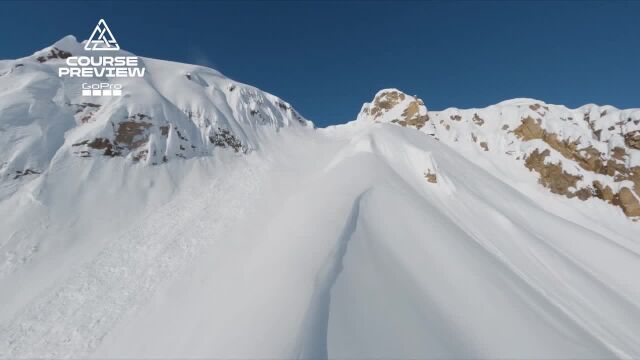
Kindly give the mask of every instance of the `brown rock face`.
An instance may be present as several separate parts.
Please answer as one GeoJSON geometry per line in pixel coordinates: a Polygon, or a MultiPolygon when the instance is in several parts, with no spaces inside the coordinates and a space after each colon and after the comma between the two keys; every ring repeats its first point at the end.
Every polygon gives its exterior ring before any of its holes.
{"type": "Polygon", "coordinates": [[[521,125],[513,131],[516,136],[524,141],[527,141],[535,139],[542,139],[545,133],[544,129],[540,126],[536,120],[531,117],[526,117],[528,118],[523,119],[521,125]]]}
{"type": "Polygon", "coordinates": [[[424,174],[425,177],[429,183],[437,183],[437,176],[436,174],[431,172],[431,170],[428,170],[428,172],[424,174]]]}
{"type": "MultiPolygon", "coordinates": [[[[617,193],[608,186],[605,186],[598,181],[594,181],[593,186],[570,191],[582,177],[568,174],[562,170],[561,164],[544,164],[544,158],[550,154],[548,149],[540,153],[537,149],[525,160],[525,166],[531,170],[540,173],[540,183],[555,193],[564,195],[570,198],[577,197],[583,201],[591,197],[596,197],[620,207],[628,217],[640,216],[640,205],[637,200],[640,195],[640,167],[627,167],[624,161],[628,155],[626,149],[621,147],[616,147],[609,151],[609,159],[605,159],[605,155],[592,146],[578,149],[579,142],[562,139],[557,135],[547,131],[541,127],[540,123],[531,117],[523,118],[520,126],[512,132],[523,141],[539,139],[545,142],[553,149],[557,151],[565,158],[575,161],[582,169],[598,174],[610,176],[616,182],[628,180],[634,183],[634,190],[624,187],[617,193]]],[[[640,147],[640,131],[634,131],[625,135],[625,144],[633,149],[635,145],[640,147]]]]}
{"type": "MultiPolygon", "coordinates": [[[[153,126],[150,122],[142,121],[146,119],[151,120],[149,116],[142,114],[137,114],[127,118],[123,121],[114,126],[115,138],[112,139],[99,137],[91,140],[85,140],[71,145],[74,147],[84,147],[97,150],[103,150],[103,155],[113,157],[126,155],[126,150],[134,150],[146,144],[149,139],[149,135],[146,130],[153,126]]],[[[138,160],[146,158],[146,152],[134,155],[134,160],[138,160]]],[[[81,157],[90,157],[89,149],[78,152],[81,157]]]]}
{"type": "Polygon", "coordinates": [[[542,128],[538,122],[530,117],[523,119],[521,125],[513,131],[515,135],[524,141],[536,139],[542,140],[551,146],[555,150],[559,152],[566,158],[576,161],[585,170],[606,174],[612,171],[603,166],[603,161],[602,154],[596,149],[590,146],[582,149],[578,149],[579,142],[575,141],[569,141],[564,139],[560,139],[556,134],[548,132],[542,128]]]}
{"type": "Polygon", "coordinates": [[[606,201],[610,203],[613,203],[617,196],[609,186],[605,186],[598,181],[597,180],[593,182],[593,185],[596,191],[595,192],[596,197],[597,197],[606,201]]]}
{"type": "Polygon", "coordinates": [[[400,118],[393,119],[389,120],[402,126],[411,126],[418,129],[422,128],[429,119],[428,115],[424,107],[424,103],[420,99],[409,96],[401,92],[394,90],[390,90],[379,93],[376,97],[370,107],[363,109],[363,113],[370,115],[374,120],[380,118],[390,110],[399,106],[403,106],[402,112],[400,118]],[[406,100],[412,100],[407,102],[406,100]]]}
{"type": "Polygon", "coordinates": [[[119,145],[124,146],[131,150],[139,147],[148,141],[148,134],[145,134],[145,130],[152,126],[152,123],[130,120],[119,123],[117,128],[115,142],[119,145]]]}
{"type": "Polygon", "coordinates": [[[390,110],[398,104],[405,99],[406,94],[396,91],[390,91],[382,93],[374,99],[373,107],[369,110],[369,114],[375,118],[379,117],[383,114],[383,110],[390,110]]]}
{"type": "Polygon", "coordinates": [[[570,197],[577,196],[568,189],[576,187],[577,181],[581,180],[582,176],[576,176],[565,172],[560,164],[545,164],[544,159],[551,154],[548,149],[540,153],[536,148],[525,160],[525,166],[530,170],[538,172],[540,175],[539,183],[550,189],[553,193],[565,195],[570,197]]]}
{"type": "Polygon", "coordinates": [[[419,111],[421,106],[423,106],[422,101],[418,99],[411,102],[407,107],[402,113],[403,119],[397,121],[397,123],[403,126],[413,126],[418,129],[422,128],[429,119],[428,114],[421,115],[419,111]]]}
{"type": "Polygon", "coordinates": [[[640,130],[638,130],[631,132],[627,133],[624,137],[626,145],[632,148],[640,150],[640,130]]]}
{"type": "Polygon", "coordinates": [[[474,113],[473,119],[472,119],[474,123],[478,125],[478,126],[482,126],[483,125],[485,121],[476,113],[475,115],[474,113]]]}
{"type": "Polygon", "coordinates": [[[628,216],[640,216],[640,203],[638,199],[630,189],[623,187],[618,194],[620,206],[624,212],[628,216]]]}

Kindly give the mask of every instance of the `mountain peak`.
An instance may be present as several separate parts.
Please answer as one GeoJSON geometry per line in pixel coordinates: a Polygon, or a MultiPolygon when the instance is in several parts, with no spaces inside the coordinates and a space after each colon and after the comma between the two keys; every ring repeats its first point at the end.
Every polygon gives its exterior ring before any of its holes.
{"type": "Polygon", "coordinates": [[[72,48],[77,47],[82,44],[82,43],[78,41],[76,37],[73,35],[66,35],[59,40],[55,42],[52,46],[53,47],[66,48],[64,47],[72,48]]]}
{"type": "Polygon", "coordinates": [[[429,120],[427,113],[427,109],[422,100],[414,96],[410,96],[399,90],[394,88],[379,90],[374,97],[371,103],[365,103],[362,108],[358,116],[358,121],[379,122],[386,122],[397,123],[403,126],[414,126],[419,129],[429,120]]]}
{"type": "MultiPolygon", "coordinates": [[[[0,175],[23,178],[19,174],[42,174],[50,165],[53,159],[63,155],[84,158],[103,156],[118,157],[151,165],[169,161],[176,158],[181,159],[211,155],[220,148],[229,148],[236,152],[246,152],[259,147],[260,132],[288,126],[307,126],[311,124],[286,102],[277,97],[250,86],[233,81],[214,70],[195,65],[138,57],[135,67],[146,70],[139,76],[127,77],[98,75],[87,77],[59,76],[59,69],[70,66],[65,60],[72,56],[135,56],[123,50],[96,53],[87,50],[72,36],[66,36],[50,46],[22,59],[0,62],[0,106],[6,126],[2,130],[7,136],[0,137],[0,175]],[[110,91],[108,95],[84,94],[86,84],[120,88],[117,96],[110,91]],[[29,141],[17,141],[24,138],[29,141]]],[[[103,69],[114,65],[89,63],[83,70],[103,69]]]]}

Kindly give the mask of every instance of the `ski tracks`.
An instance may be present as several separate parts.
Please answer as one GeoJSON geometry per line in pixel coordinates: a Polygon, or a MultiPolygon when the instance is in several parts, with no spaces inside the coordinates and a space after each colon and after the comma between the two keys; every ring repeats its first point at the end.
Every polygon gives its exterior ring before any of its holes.
{"type": "Polygon", "coordinates": [[[103,338],[125,313],[142,305],[160,284],[174,275],[213,242],[219,241],[230,228],[241,219],[252,200],[260,191],[262,181],[267,165],[256,161],[249,165],[244,160],[204,189],[193,189],[159,209],[140,221],[137,228],[126,232],[115,239],[91,261],[81,266],[76,272],[49,291],[26,306],[14,319],[0,327],[0,358],[42,358],[87,357],[100,343],[103,338]]]}

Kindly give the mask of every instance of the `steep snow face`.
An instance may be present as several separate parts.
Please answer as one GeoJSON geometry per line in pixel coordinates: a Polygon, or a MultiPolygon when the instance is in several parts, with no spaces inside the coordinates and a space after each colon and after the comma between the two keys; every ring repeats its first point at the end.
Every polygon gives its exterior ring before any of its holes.
{"type": "MultiPolygon", "coordinates": [[[[98,243],[95,229],[86,229],[78,239],[96,248],[79,254],[75,243],[43,255],[41,249],[26,263],[16,263],[14,271],[0,280],[3,289],[19,289],[19,295],[1,292],[0,357],[147,358],[466,358],[631,358],[639,356],[640,296],[637,226],[620,214],[606,213],[597,220],[572,213],[571,200],[536,190],[520,191],[422,132],[389,124],[350,124],[317,131],[286,128],[264,139],[260,150],[218,165],[202,176],[196,169],[171,168],[194,160],[178,161],[142,169],[154,176],[165,167],[194,175],[194,184],[142,217],[134,217],[118,230],[101,230],[106,239],[98,243]],[[43,268],[59,274],[40,283],[34,273],[43,268]],[[435,183],[425,180],[424,173],[437,174],[435,183]],[[68,261],[66,272],[57,269],[68,261]]],[[[108,199],[99,206],[114,207],[108,199]]]]}
{"type": "MultiPolygon", "coordinates": [[[[276,97],[249,86],[232,81],[213,69],[146,58],[139,58],[139,67],[147,68],[143,78],[117,78],[117,82],[123,86],[123,96],[88,97],[81,95],[81,83],[88,80],[78,78],[58,77],[58,70],[70,56],[96,56],[95,52],[86,51],[71,35],[27,58],[0,61],[0,112],[2,119],[0,131],[0,176],[2,180],[36,176],[46,170],[55,158],[74,156],[86,158],[99,156],[122,157],[132,161],[150,164],[158,164],[176,158],[188,158],[209,155],[217,148],[229,147],[238,152],[246,152],[259,146],[260,132],[267,128],[276,129],[288,126],[313,126],[287,103],[276,97]]],[[[133,56],[123,50],[107,54],[111,56],[133,56]]],[[[113,78],[100,78],[99,82],[111,83],[113,78]]]]}
{"type": "Polygon", "coordinates": [[[427,112],[422,100],[407,95],[396,89],[386,89],[377,93],[372,103],[365,104],[357,120],[364,122],[388,122],[415,128],[432,136],[470,159],[479,163],[501,177],[514,175],[508,173],[512,168],[525,166],[539,178],[539,183],[554,193],[585,201],[592,198],[603,200],[621,209],[629,217],[640,217],[640,109],[620,110],[610,106],[586,105],[578,109],[569,109],[563,106],[547,104],[533,99],[514,99],[481,109],[451,109],[427,112]]]}

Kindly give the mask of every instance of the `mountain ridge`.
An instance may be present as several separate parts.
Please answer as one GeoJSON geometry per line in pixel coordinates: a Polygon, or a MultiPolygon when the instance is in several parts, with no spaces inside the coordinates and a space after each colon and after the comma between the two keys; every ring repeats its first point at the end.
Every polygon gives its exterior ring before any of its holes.
{"type": "Polygon", "coordinates": [[[427,111],[423,101],[415,96],[409,96],[396,89],[385,89],[378,92],[371,103],[364,103],[357,121],[371,121],[388,122],[417,129],[430,135],[456,150],[466,148],[460,152],[472,158],[478,154],[486,158],[505,156],[521,160],[524,166],[539,176],[541,184],[553,193],[583,200],[593,197],[601,199],[621,208],[628,217],[640,217],[640,109],[620,110],[610,106],[585,105],[577,109],[570,109],[560,105],[552,105],[533,99],[514,99],[484,108],[461,109],[449,108],[442,111],[427,111]],[[468,149],[470,144],[476,151],[468,149]]]}
{"type": "MultiPolygon", "coordinates": [[[[0,105],[5,117],[23,119],[16,126],[22,129],[33,128],[29,135],[32,142],[21,147],[7,142],[0,145],[3,150],[1,175],[13,177],[43,171],[60,148],[81,157],[97,156],[124,157],[133,161],[156,164],[175,158],[187,158],[206,155],[220,147],[245,152],[258,146],[258,129],[262,127],[313,126],[310,122],[302,117],[285,101],[252,87],[230,80],[214,70],[199,66],[175,63],[139,57],[141,64],[148,71],[143,78],[116,78],[124,88],[122,97],[81,97],[80,89],[81,78],[57,78],[57,68],[64,64],[64,59],[73,56],[91,56],[72,36],[67,36],[53,45],[22,59],[3,62],[0,66],[0,95],[3,101],[0,105]],[[44,148],[36,143],[35,139],[51,145],[44,148]]],[[[21,137],[20,131],[14,127],[2,129],[12,137],[21,137]]],[[[116,56],[131,56],[128,52],[122,50],[109,53],[116,56]]],[[[114,79],[102,78],[101,82],[112,83],[114,79]]]]}

